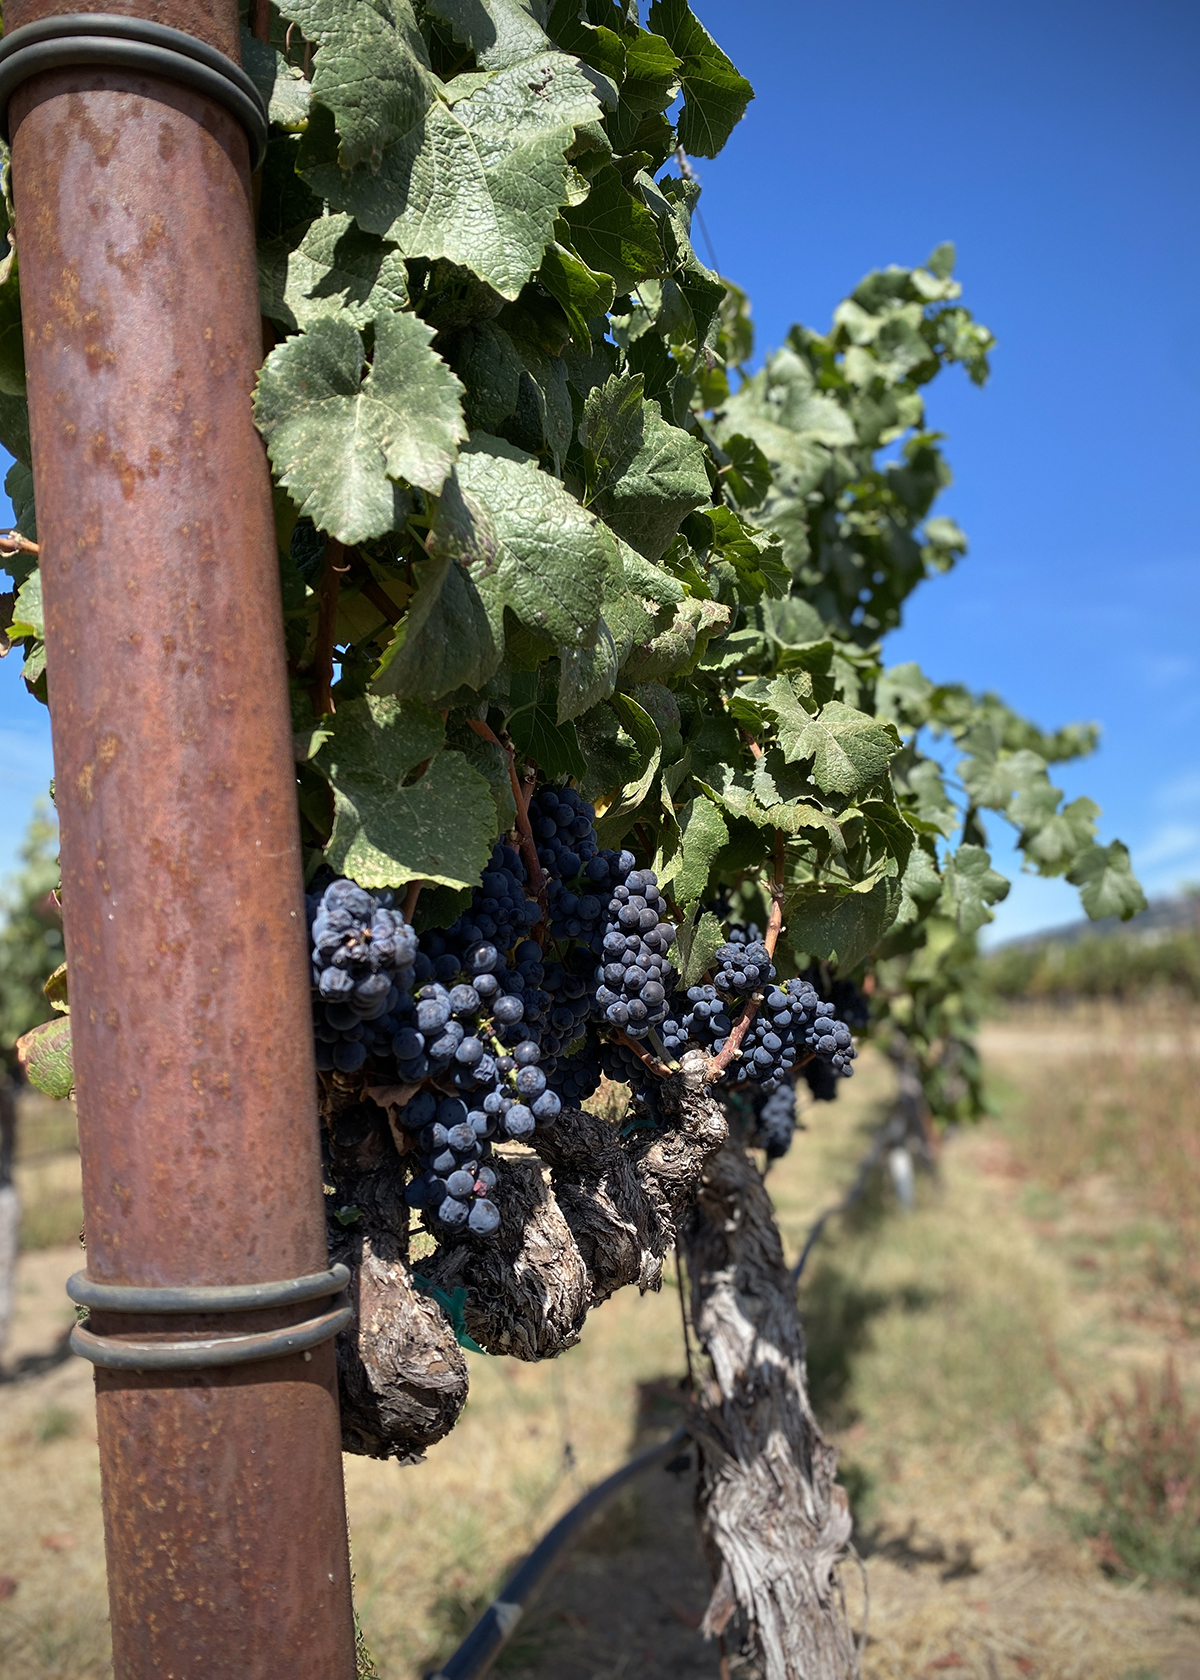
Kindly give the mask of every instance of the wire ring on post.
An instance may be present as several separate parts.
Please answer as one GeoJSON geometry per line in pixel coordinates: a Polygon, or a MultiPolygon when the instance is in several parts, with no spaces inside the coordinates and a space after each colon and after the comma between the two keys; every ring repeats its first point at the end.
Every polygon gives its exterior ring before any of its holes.
{"type": "Polygon", "coordinates": [[[269,1331],[162,1341],[136,1341],[92,1331],[88,1319],[76,1324],[70,1335],[71,1351],[101,1367],[122,1370],[193,1370],[244,1364],[304,1352],[335,1336],[353,1320],[354,1312],[344,1293],[351,1272],[340,1262],[324,1272],[258,1284],[168,1287],[109,1285],[93,1281],[81,1270],[68,1279],[67,1294],[77,1303],[102,1311],[143,1315],[252,1311],[299,1304],[322,1297],[337,1296],[328,1310],[316,1317],[269,1331]]]}
{"type": "Polygon", "coordinates": [[[325,1272],[259,1284],[173,1287],[110,1285],[92,1280],[84,1270],[72,1274],[65,1288],[70,1300],[90,1308],[115,1312],[157,1314],[227,1312],[264,1309],[296,1304],[344,1291],[350,1279],[349,1269],[340,1262],[325,1272]]]}
{"type": "Polygon", "coordinates": [[[184,32],[138,18],[100,13],[53,16],[18,28],[0,41],[0,136],[8,140],[8,104],[14,90],[29,77],[48,70],[74,66],[106,66],[159,77],[189,87],[222,105],[234,115],[248,134],[251,172],[262,166],[268,138],[268,115],[260,92],[246,72],[220,51],[184,32]]]}
{"type": "Polygon", "coordinates": [[[179,1341],[137,1342],[94,1333],[86,1321],[76,1324],[70,1335],[71,1351],[97,1365],[109,1369],[142,1371],[153,1370],[191,1370],[239,1365],[305,1352],[338,1334],[353,1320],[354,1309],[339,1296],[340,1305],[336,1304],[326,1313],[295,1325],[258,1333],[179,1341]]]}

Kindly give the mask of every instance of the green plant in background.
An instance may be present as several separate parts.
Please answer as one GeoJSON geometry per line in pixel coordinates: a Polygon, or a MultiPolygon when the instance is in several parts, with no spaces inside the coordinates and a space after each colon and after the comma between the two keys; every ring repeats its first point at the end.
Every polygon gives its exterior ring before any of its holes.
{"type": "Polygon", "coordinates": [[[20,853],[20,869],[0,891],[0,1057],[11,1072],[15,1064],[15,1043],[26,1031],[50,1019],[54,1012],[43,990],[48,978],[63,963],[63,946],[59,911],[54,895],[59,884],[57,826],[43,808],[35,812],[20,853]]]}

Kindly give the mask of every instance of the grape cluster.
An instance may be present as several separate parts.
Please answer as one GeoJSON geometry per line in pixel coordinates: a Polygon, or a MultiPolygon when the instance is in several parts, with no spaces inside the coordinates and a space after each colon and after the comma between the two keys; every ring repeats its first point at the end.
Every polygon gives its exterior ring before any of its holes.
{"type": "Polygon", "coordinates": [[[357,1072],[372,1053],[387,1052],[399,1022],[418,953],[416,935],[387,893],[376,896],[348,880],[336,880],[306,899],[311,949],[314,1027],[317,1066],[325,1071],[357,1072]]]}
{"type": "Polygon", "coordinates": [[[499,1228],[501,1214],[490,1196],[497,1182],[495,1170],[486,1163],[495,1118],[482,1109],[469,1109],[460,1097],[439,1098],[430,1090],[424,1089],[416,1093],[402,1112],[405,1124],[416,1133],[422,1170],[409,1184],[406,1195],[409,1206],[430,1212],[438,1225],[450,1231],[466,1229],[477,1235],[489,1235],[499,1228]]]}
{"type": "Polygon", "coordinates": [[[796,1122],[795,1085],[785,1081],[776,1086],[756,1107],[754,1141],[765,1149],[768,1159],[779,1159],[787,1153],[792,1143],[796,1122]]]}
{"type": "Polygon", "coordinates": [[[594,1093],[604,1075],[633,1086],[641,1120],[660,1119],[654,1081],[631,1041],[647,1040],[653,1052],[673,1061],[694,1046],[719,1054],[746,1008],[756,1010],[722,1080],[728,1092],[745,1091],[771,1149],[782,1151],[795,1068],[818,1069],[821,1080],[849,1073],[854,1053],[848,1029],[807,978],[775,986],[775,968],[757,927],[732,927],[712,980],[678,994],[667,956],[675,935],[656,876],[628,851],[600,848],[592,808],[569,784],[539,787],[530,805],[530,824],[545,880],[545,912],[533,894],[521,854],[501,838],[464,911],[448,926],[415,933],[387,893],[370,893],[350,881],[333,880],[309,899],[317,1063],[324,1071],[371,1074],[411,1092],[399,1118],[413,1135],[421,1168],[410,1184],[409,1200],[437,1230],[486,1236],[499,1227],[495,1168],[488,1164],[494,1143],[525,1140],[594,1093]]]}
{"type": "Polygon", "coordinates": [[[725,996],[735,997],[748,995],[775,979],[776,971],[756,924],[745,928],[735,927],[730,930],[729,942],[716,951],[716,961],[721,965],[714,977],[715,988],[725,996]]]}
{"type": "MultiPolygon", "coordinates": [[[[614,888],[607,906],[607,921],[600,940],[602,961],[596,970],[596,1003],[603,1012],[603,1021],[635,1040],[645,1038],[651,1029],[664,1022],[668,1014],[668,992],[674,977],[666,957],[676,933],[672,924],[659,918],[663,905],[654,871],[629,868],[614,888]]],[[[630,855],[622,852],[619,862],[623,863],[630,855]]]]}

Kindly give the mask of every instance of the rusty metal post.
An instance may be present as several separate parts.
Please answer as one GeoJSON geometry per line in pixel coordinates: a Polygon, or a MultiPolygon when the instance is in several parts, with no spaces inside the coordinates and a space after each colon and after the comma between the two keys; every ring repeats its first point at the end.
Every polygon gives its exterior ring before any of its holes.
{"type": "MultiPolygon", "coordinates": [[[[44,602],[90,1281],[109,1286],[249,1285],[323,1271],[326,1265],[298,830],[270,482],[249,406],[260,343],[247,136],[222,104],[163,77],[97,66],[43,70],[12,94],[13,171],[44,602]]],[[[98,1424],[116,1680],[351,1680],[355,1662],[333,1348],[327,1340],[310,1353],[201,1371],[97,1372],[98,1424]]],[[[189,32],[238,61],[236,0],[108,0],[107,8],[189,32]]],[[[200,1318],[92,1317],[101,1335],[259,1331],[313,1317],[313,1304],[200,1318]]],[[[8,0],[6,30],[80,7],[75,0],[8,0]]]]}

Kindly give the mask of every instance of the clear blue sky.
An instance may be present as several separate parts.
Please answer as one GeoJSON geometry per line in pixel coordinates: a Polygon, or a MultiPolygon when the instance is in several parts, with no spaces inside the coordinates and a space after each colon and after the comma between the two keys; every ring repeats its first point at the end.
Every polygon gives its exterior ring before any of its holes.
{"type": "MultiPolygon", "coordinates": [[[[998,336],[991,383],[980,392],[955,375],[933,394],[931,421],[947,433],[956,480],[944,503],[969,533],[972,551],[954,575],[923,587],[888,650],[893,660],[917,659],[931,677],[993,688],[1045,725],[1090,718],[1104,726],[1101,753],[1060,776],[1069,795],[1087,792],[1104,806],[1102,836],[1126,839],[1149,892],[1164,893],[1200,876],[1200,451],[1200,336],[1197,332],[1200,10],[1182,0],[1039,0],[911,0],[904,8],[881,0],[692,0],[699,15],[757,88],[757,97],[719,160],[697,163],[704,182],[703,215],[722,269],[752,293],[761,351],[777,344],[795,318],[822,328],[839,300],[871,266],[922,260],[941,239],[956,240],[967,302],[998,336]]],[[[0,875],[7,870],[31,803],[50,775],[45,711],[24,696],[13,657],[0,664],[0,875]]],[[[1019,879],[993,930],[1005,936],[1075,917],[1076,896],[1064,883],[1019,879]]],[[[997,862],[1014,867],[998,828],[997,862]]]]}

